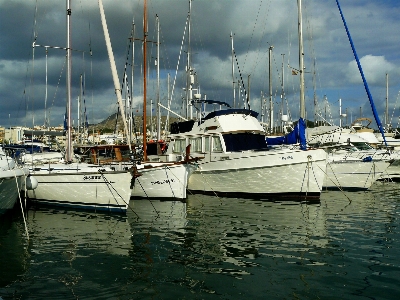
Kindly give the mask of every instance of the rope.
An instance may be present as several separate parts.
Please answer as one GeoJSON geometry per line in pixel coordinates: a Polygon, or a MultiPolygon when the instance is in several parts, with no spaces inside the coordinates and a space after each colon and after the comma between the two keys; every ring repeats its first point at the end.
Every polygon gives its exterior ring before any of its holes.
{"type": "Polygon", "coordinates": [[[157,218],[158,217],[160,216],[157,210],[152,202],[149,198],[145,190],[141,184],[139,180],[137,180],[137,181],[141,187],[147,198],[152,206],[154,210],[157,214],[157,218]]]}
{"type": "Polygon", "coordinates": [[[130,206],[129,203],[127,203],[114,187],[112,185],[105,177],[103,172],[99,170],[98,172],[99,172],[103,179],[111,194],[114,198],[114,199],[118,205],[120,205],[117,199],[114,195],[114,194],[111,189],[112,188],[115,192],[122,200],[127,206],[128,207],[136,214],[130,206]]]}
{"type": "MultiPolygon", "coordinates": [[[[29,234],[26,221],[24,212],[22,202],[19,186],[18,180],[16,175],[15,168],[12,170],[14,171],[14,175],[17,187],[19,201],[20,203],[22,215],[23,216],[24,226],[27,238],[29,241],[29,234]]],[[[26,183],[26,177],[24,173],[24,179],[26,183]]],[[[25,189],[26,191],[26,186],[25,189]]]]}
{"type": "Polygon", "coordinates": [[[222,204],[222,201],[215,191],[214,191],[212,187],[204,176],[203,172],[202,174],[200,167],[199,170],[199,171],[203,178],[206,183],[207,183],[211,190],[218,199],[222,204]]]}
{"type": "MultiPolygon", "coordinates": [[[[245,87],[244,81],[243,80],[241,71],[239,65],[235,50],[233,50],[234,55],[236,63],[240,77],[241,83],[242,83],[242,87],[243,89],[245,98],[247,102],[248,107],[250,110],[250,104],[248,100],[247,93],[245,87]]],[[[245,106],[244,108],[246,108],[245,106]]]]}
{"type": "MultiPolygon", "coordinates": [[[[326,172],[319,166],[318,166],[323,173],[324,173],[326,178],[327,178],[342,192],[349,201],[349,202],[353,202],[351,200],[346,194],[343,189],[332,180],[327,174],[327,172],[326,172]]],[[[331,168],[331,170],[335,177],[337,181],[338,181],[338,180],[332,168],[330,163],[328,161],[327,166],[328,164],[331,168]]]]}
{"type": "Polygon", "coordinates": [[[366,180],[364,184],[364,188],[365,188],[369,178],[370,178],[371,174],[372,174],[371,180],[373,180],[373,177],[374,179],[376,172],[376,168],[375,168],[376,166],[374,161],[371,167],[370,171],[366,180]]]}

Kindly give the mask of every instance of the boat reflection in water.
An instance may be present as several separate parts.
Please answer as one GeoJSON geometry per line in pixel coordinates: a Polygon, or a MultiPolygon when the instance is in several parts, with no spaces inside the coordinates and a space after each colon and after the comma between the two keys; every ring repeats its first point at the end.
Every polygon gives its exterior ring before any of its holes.
{"type": "MultiPolygon", "coordinates": [[[[21,213],[20,212],[20,208],[15,208],[10,210],[1,215],[0,222],[0,287],[6,286],[16,280],[26,271],[28,264],[28,260],[29,256],[27,250],[27,241],[25,237],[25,231],[21,213]]],[[[3,296],[0,292],[0,298],[3,296]]]]}
{"type": "MultiPolygon", "coordinates": [[[[133,231],[134,239],[139,238],[143,230],[148,230],[148,237],[147,244],[152,260],[162,262],[174,263],[188,267],[187,272],[199,271],[214,274],[218,273],[235,276],[240,276],[253,273],[253,267],[257,267],[259,257],[289,259],[295,262],[307,260],[302,254],[317,248],[324,248],[327,244],[326,231],[323,210],[319,203],[311,205],[294,202],[270,202],[258,200],[252,200],[220,198],[201,195],[188,195],[187,204],[179,202],[143,201],[135,201],[134,211],[139,215],[140,221],[131,226],[141,226],[133,231]]],[[[168,272],[173,272],[173,268],[170,264],[168,272]]],[[[310,259],[309,263],[315,263],[310,259]]]]}
{"type": "MultiPolygon", "coordinates": [[[[55,299],[194,299],[231,299],[269,298],[274,299],[330,299],[333,295],[348,299],[358,295],[365,298],[378,298],[382,295],[395,295],[400,283],[397,275],[400,244],[399,233],[399,200],[400,187],[394,190],[395,185],[377,183],[372,191],[347,193],[336,191],[323,192],[320,203],[310,204],[299,202],[276,202],[198,195],[189,195],[187,201],[131,200],[130,205],[133,209],[123,216],[74,211],[42,209],[28,211],[29,243],[24,238],[22,217],[0,233],[1,250],[6,252],[0,261],[1,275],[9,276],[8,267],[15,273],[0,288],[0,296],[4,299],[44,299],[50,297],[55,299]],[[8,258],[14,258],[12,265],[7,264],[8,258]]],[[[386,299],[398,298],[382,296],[386,299]]]]}
{"type": "Polygon", "coordinates": [[[308,260],[302,254],[317,248],[323,248],[328,243],[323,212],[319,204],[310,205],[297,202],[271,202],[256,200],[251,201],[239,199],[205,199],[200,200],[191,198],[188,204],[188,213],[189,225],[192,217],[196,220],[197,239],[202,241],[203,246],[197,252],[204,257],[208,257],[216,264],[212,267],[208,262],[205,266],[208,272],[229,274],[235,276],[254,273],[253,267],[257,267],[261,259],[268,258],[288,259],[296,262],[308,260]],[[223,206],[223,213],[221,216],[219,206],[223,206]],[[204,207],[208,207],[205,214],[204,207]]]}
{"type": "MultiPolygon", "coordinates": [[[[0,273],[7,281],[2,280],[0,287],[0,297],[9,297],[39,299],[45,299],[51,295],[51,299],[70,299],[74,294],[76,298],[82,295],[98,295],[98,299],[110,297],[116,293],[118,283],[109,282],[111,276],[114,280],[119,277],[131,249],[131,231],[126,215],[111,214],[74,210],[55,209],[46,207],[38,207],[27,212],[26,219],[29,230],[29,240],[24,243],[13,241],[24,238],[25,234],[23,230],[10,235],[9,229],[4,240],[0,235],[0,242],[1,256],[5,255],[0,261],[0,273]],[[20,270],[18,275],[10,276],[10,269],[14,272],[20,270]],[[21,266],[11,266],[10,262],[19,262],[21,266]],[[4,246],[10,246],[9,250],[4,253],[4,246]],[[1,264],[6,263],[5,269],[1,264]]],[[[19,220],[11,225],[23,228],[22,215],[19,220]]],[[[5,225],[2,218],[0,224],[5,225]]]]}

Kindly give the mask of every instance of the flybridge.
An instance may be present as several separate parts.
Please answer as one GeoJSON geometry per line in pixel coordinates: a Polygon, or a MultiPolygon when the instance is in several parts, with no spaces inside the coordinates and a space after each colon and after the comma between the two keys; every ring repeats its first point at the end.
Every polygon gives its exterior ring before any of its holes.
{"type": "Polygon", "coordinates": [[[226,110],[214,111],[209,113],[209,114],[199,121],[190,120],[186,121],[171,123],[170,130],[171,134],[175,134],[184,133],[192,131],[193,133],[214,130],[221,132],[246,131],[263,132],[263,129],[257,120],[258,113],[254,111],[246,109],[228,109],[226,110]],[[215,118],[215,122],[211,120],[215,118]],[[223,116],[225,118],[218,118],[223,116]],[[249,116],[251,118],[245,118],[249,116]]]}

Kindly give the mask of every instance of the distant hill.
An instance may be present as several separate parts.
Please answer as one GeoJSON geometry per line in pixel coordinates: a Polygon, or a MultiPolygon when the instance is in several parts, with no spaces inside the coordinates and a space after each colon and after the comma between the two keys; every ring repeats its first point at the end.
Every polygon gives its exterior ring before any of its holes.
{"type": "MultiPolygon", "coordinates": [[[[114,132],[116,123],[119,131],[123,131],[123,124],[122,119],[119,114],[117,119],[117,113],[114,113],[102,121],[97,124],[93,124],[89,125],[89,131],[93,131],[97,132],[106,133],[114,132]]],[[[140,116],[134,116],[134,130],[138,132],[142,132],[143,122],[143,118],[140,116]]],[[[155,131],[157,119],[154,115],[151,121],[150,116],[147,116],[147,126],[149,130],[152,122],[155,131]]],[[[162,116],[161,119],[162,128],[164,128],[167,116],[162,116]]],[[[179,119],[175,117],[170,117],[170,124],[177,121],[179,119]]]]}

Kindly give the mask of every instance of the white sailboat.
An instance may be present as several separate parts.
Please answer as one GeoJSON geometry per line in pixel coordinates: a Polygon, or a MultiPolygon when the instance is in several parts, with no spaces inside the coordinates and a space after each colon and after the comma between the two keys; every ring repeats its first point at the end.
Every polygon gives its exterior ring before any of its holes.
{"type": "MultiPolygon", "coordinates": [[[[324,188],[328,189],[365,190],[369,189],[373,183],[383,175],[392,161],[392,157],[390,157],[390,153],[384,150],[358,149],[352,142],[367,145],[372,135],[371,129],[364,129],[359,122],[353,122],[353,132],[344,130],[340,127],[329,126],[328,128],[316,129],[309,132],[310,136],[314,133],[313,139],[326,148],[329,153],[327,168],[327,173],[324,183],[324,188]]],[[[374,116],[381,133],[382,129],[370,92],[359,61],[340,7],[338,1],[336,1],[357,63],[366,90],[369,98],[374,116]]],[[[369,119],[365,118],[361,118],[355,121],[372,121],[369,119]]]]}
{"type": "MultiPolygon", "coordinates": [[[[166,163],[166,162],[149,161],[147,157],[147,123],[146,118],[147,114],[146,109],[146,93],[147,89],[146,80],[146,69],[147,19],[147,2],[144,0],[144,20],[143,57],[143,113],[143,158],[133,162],[128,161],[116,168],[123,169],[131,169],[133,174],[133,179],[131,185],[131,195],[133,199],[143,198],[158,199],[186,199],[187,181],[192,169],[196,169],[196,165],[190,163],[189,159],[182,162],[178,162],[174,161],[166,163]]],[[[108,50],[115,88],[119,102],[122,104],[122,100],[118,77],[116,70],[104,14],[104,9],[101,0],[99,0],[100,11],[108,50]]],[[[131,147],[129,130],[126,121],[123,116],[124,125],[129,147],[131,147]]],[[[125,116],[123,108],[120,113],[125,116]]]]}
{"type": "Polygon", "coordinates": [[[28,191],[28,196],[32,201],[40,203],[67,207],[109,211],[125,213],[127,209],[130,198],[130,186],[132,177],[129,171],[115,171],[111,168],[104,166],[93,164],[72,162],[71,113],[71,53],[70,36],[71,0],[66,0],[67,24],[67,44],[66,48],[67,56],[67,78],[66,82],[67,88],[67,109],[68,115],[67,142],[64,163],[53,163],[37,165],[32,165],[31,170],[38,182],[38,187],[34,190],[28,191]]]}

